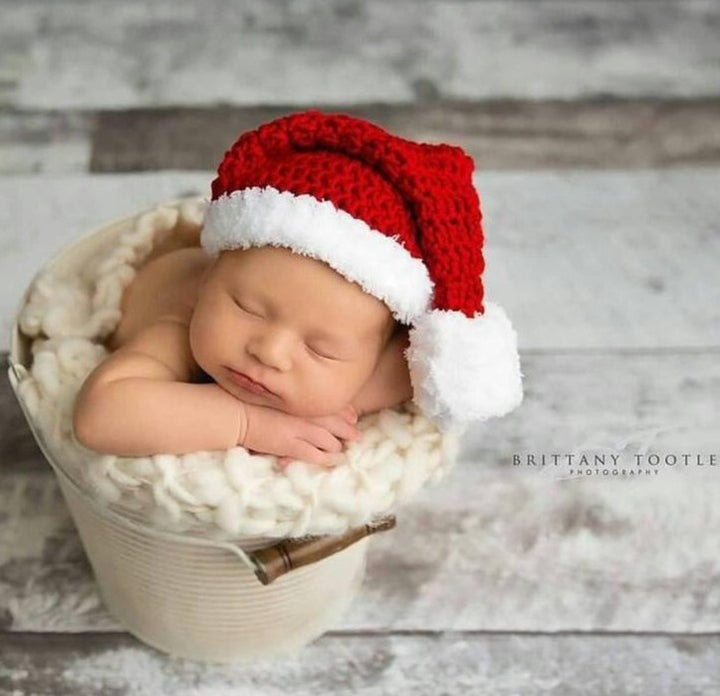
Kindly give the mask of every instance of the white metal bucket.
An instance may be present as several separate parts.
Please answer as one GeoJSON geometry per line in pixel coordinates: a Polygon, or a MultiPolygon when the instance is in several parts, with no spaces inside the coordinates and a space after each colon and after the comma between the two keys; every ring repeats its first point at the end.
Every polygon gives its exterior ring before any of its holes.
{"type": "MultiPolygon", "coordinates": [[[[9,363],[9,380],[34,436],[55,473],[95,575],[101,596],[110,612],[127,630],[146,643],[174,656],[217,662],[257,659],[294,654],[334,625],[362,587],[369,537],[365,537],[319,560],[290,571],[266,585],[255,574],[250,552],[277,544],[278,538],[242,538],[230,543],[160,530],[112,510],[94,499],[74,480],[51,451],[21,397],[17,384],[26,377],[30,359],[29,340],[19,332],[18,317],[28,298],[29,286],[20,302],[13,327],[9,363]]],[[[130,230],[137,214],[105,225],[55,255],[36,275],[50,269],[64,274],[76,269],[121,234],[130,230]]],[[[163,205],[180,206],[182,200],[163,205]]]]}

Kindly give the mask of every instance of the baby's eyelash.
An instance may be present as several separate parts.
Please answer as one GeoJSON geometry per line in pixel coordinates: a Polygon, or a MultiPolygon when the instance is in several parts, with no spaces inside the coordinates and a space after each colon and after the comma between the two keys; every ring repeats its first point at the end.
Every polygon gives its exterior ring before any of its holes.
{"type": "Polygon", "coordinates": [[[308,345],[308,349],[312,352],[319,356],[329,360],[337,360],[337,358],[320,353],[320,352],[308,345]]]}
{"type": "Polygon", "coordinates": [[[260,317],[263,315],[260,315],[247,309],[237,300],[233,298],[234,304],[238,307],[243,311],[254,316],[256,316],[260,317]]]}

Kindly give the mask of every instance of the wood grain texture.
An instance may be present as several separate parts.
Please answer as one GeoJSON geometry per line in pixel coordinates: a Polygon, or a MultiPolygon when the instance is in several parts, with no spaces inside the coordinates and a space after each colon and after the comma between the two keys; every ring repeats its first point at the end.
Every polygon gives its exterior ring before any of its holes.
{"type": "Polygon", "coordinates": [[[0,175],[15,173],[50,173],[57,174],[88,171],[90,158],[92,125],[95,119],[95,114],[78,111],[20,111],[12,109],[0,109],[0,175]]]}
{"type": "MultiPolygon", "coordinates": [[[[372,538],[364,590],[338,628],[346,630],[453,630],[720,631],[720,555],[717,551],[720,517],[715,500],[720,492],[720,435],[717,430],[717,414],[720,410],[720,363],[717,352],[658,353],[619,356],[557,353],[524,355],[527,390],[525,404],[508,417],[475,426],[465,439],[460,462],[439,485],[427,487],[397,513],[397,528],[372,538]],[[513,466],[513,454],[571,452],[621,452],[629,466],[636,452],[717,454],[713,472],[691,465],[671,479],[669,470],[642,481],[607,482],[609,477],[567,481],[557,478],[565,472],[513,466]]],[[[8,631],[111,631],[119,628],[100,602],[82,548],[49,468],[38,451],[32,469],[19,471],[10,445],[0,440],[0,477],[0,611],[8,631]]],[[[7,386],[1,391],[3,412],[17,408],[7,386]]]]}
{"type": "Polygon", "coordinates": [[[462,693],[499,696],[522,694],[557,696],[637,696],[713,695],[720,687],[720,635],[695,636],[580,635],[426,634],[350,634],[331,632],[318,639],[296,658],[258,661],[251,664],[209,665],[183,659],[171,659],[125,635],[0,635],[0,651],[6,655],[6,666],[0,666],[0,691],[15,696],[125,696],[256,695],[269,696],[339,694],[435,696],[462,693]]]}
{"type": "Polygon", "coordinates": [[[247,0],[235,3],[231,12],[223,0],[194,0],[180,4],[167,0],[156,0],[148,12],[144,0],[94,2],[42,0],[26,3],[3,0],[0,36],[0,105],[22,108],[130,108],[156,106],[330,102],[428,102],[440,97],[476,100],[501,97],[572,99],[592,95],[688,97],[718,95],[720,45],[717,40],[720,6],[711,0],[606,2],[602,0],[514,2],[418,1],[347,0],[330,4],[319,0],[291,0],[280,5],[247,0]]]}
{"type": "Polygon", "coordinates": [[[90,170],[94,172],[152,171],[160,169],[215,170],[228,146],[243,132],[298,109],[311,107],[363,117],[403,137],[426,142],[451,142],[464,148],[483,170],[510,169],[607,168],[635,168],[720,163],[720,101],[716,98],[671,101],[667,99],[614,99],[562,101],[493,100],[476,103],[443,100],[423,105],[364,105],[321,104],[262,107],[237,107],[140,109],[98,112],[92,134],[90,170]]]}
{"type": "Polygon", "coordinates": [[[720,101],[716,98],[673,100],[653,98],[641,99],[604,99],[567,101],[493,100],[478,102],[443,100],[426,104],[324,104],[320,103],[266,106],[158,108],[105,111],[82,111],[0,110],[0,174],[72,174],[90,171],[102,173],[168,170],[215,170],[224,152],[240,133],[293,111],[311,107],[352,114],[372,121],[404,137],[429,142],[451,142],[459,145],[474,157],[479,168],[486,170],[511,169],[627,169],[720,163],[720,101]]]}

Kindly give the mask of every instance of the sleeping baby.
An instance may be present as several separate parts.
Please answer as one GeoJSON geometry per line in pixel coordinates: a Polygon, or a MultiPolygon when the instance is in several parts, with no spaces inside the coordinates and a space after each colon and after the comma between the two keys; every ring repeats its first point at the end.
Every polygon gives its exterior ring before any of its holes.
{"type": "Polygon", "coordinates": [[[395,322],[386,306],[322,262],[275,246],[222,251],[213,261],[202,248],[192,247],[172,251],[147,262],[124,293],[121,322],[106,344],[112,352],[86,379],[75,403],[73,425],[78,442],[96,451],[127,456],[223,449],[239,445],[256,452],[279,455],[281,465],[295,459],[329,465],[344,443],[361,435],[354,423],[363,414],[401,403],[411,397],[410,380],[404,354],[408,332],[395,322]]]}
{"type": "Polygon", "coordinates": [[[200,234],[200,245],[159,254],[141,268],[123,296],[121,322],[108,341],[109,355],[84,381],[73,410],[73,430],[79,443],[99,452],[130,456],[243,447],[253,452],[277,456],[282,466],[295,459],[330,466],[348,443],[360,436],[357,417],[410,400],[442,430],[458,423],[504,415],[521,404],[522,388],[516,333],[501,306],[483,300],[483,235],[479,198],[472,181],[473,161],[459,146],[418,143],[395,136],[367,120],[312,110],[285,116],[241,135],[220,162],[200,234]]]}

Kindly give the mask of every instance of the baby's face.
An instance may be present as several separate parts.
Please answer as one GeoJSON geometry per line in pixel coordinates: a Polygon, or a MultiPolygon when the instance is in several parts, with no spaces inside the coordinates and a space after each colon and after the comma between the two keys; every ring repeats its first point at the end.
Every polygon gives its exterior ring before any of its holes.
{"type": "Polygon", "coordinates": [[[267,247],[224,251],[205,272],[190,324],[190,343],[195,360],[219,385],[245,402],[272,407],[295,415],[310,417],[335,413],[349,404],[370,376],[394,328],[394,320],[386,305],[320,261],[294,253],[284,247],[267,247]],[[246,375],[270,389],[275,394],[256,394],[234,381],[228,368],[246,375]]]}

